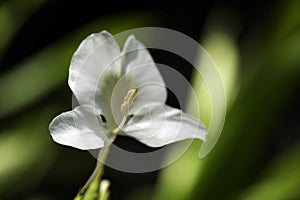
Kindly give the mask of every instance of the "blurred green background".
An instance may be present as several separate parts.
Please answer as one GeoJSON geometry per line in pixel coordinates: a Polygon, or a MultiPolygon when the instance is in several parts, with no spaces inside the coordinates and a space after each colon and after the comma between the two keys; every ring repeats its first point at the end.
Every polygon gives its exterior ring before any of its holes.
{"type": "MultiPolygon", "coordinates": [[[[142,174],[130,174],[107,168],[104,176],[111,180],[111,199],[140,200],[230,199],[249,200],[300,200],[300,120],[299,116],[300,106],[300,1],[294,0],[280,1],[200,1],[196,4],[191,2],[131,1],[84,1],[80,2],[35,0],[8,0],[0,2],[0,130],[0,199],[22,199],[31,200],[72,199],[91,173],[95,164],[95,159],[87,152],[59,145],[53,142],[48,131],[48,125],[52,118],[61,112],[71,109],[71,92],[67,84],[68,68],[72,55],[83,38],[93,32],[98,32],[105,29],[114,34],[133,28],[148,26],[156,26],[174,29],[188,35],[203,45],[216,63],[223,78],[227,94],[227,116],[222,134],[217,144],[211,153],[203,159],[198,158],[200,142],[195,141],[188,151],[176,162],[163,170],[142,174]]],[[[205,85],[200,77],[193,73],[193,68],[178,58],[153,50],[154,59],[158,62],[169,65],[184,75],[192,84],[201,103],[201,120],[208,126],[210,118],[210,100],[205,85]]],[[[119,138],[116,142],[119,146],[137,152],[152,150],[129,138],[119,138]]],[[[173,106],[178,106],[175,99],[170,95],[167,103],[173,106]]],[[[195,57],[201,68],[201,57],[195,53],[195,57]]],[[[193,105],[187,104],[187,110],[193,114],[193,105]]]]}

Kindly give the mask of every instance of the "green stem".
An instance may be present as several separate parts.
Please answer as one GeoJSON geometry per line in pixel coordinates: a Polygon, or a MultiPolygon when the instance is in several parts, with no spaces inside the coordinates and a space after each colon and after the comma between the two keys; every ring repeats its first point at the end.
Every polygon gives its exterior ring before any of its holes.
{"type": "Polygon", "coordinates": [[[111,141],[107,141],[104,146],[100,151],[98,155],[97,163],[95,168],[92,174],[88,180],[85,184],[80,191],[77,196],[82,196],[83,194],[93,181],[96,181],[100,183],[102,176],[104,172],[104,164],[103,164],[107,158],[107,157],[109,153],[110,147],[112,143],[112,141],[114,141],[116,136],[114,135],[111,141]]]}
{"type": "Polygon", "coordinates": [[[95,171],[96,171],[95,180],[100,181],[102,176],[104,172],[104,166],[103,162],[105,162],[109,153],[111,144],[113,143],[111,142],[108,144],[99,152],[97,164],[95,171]]]}

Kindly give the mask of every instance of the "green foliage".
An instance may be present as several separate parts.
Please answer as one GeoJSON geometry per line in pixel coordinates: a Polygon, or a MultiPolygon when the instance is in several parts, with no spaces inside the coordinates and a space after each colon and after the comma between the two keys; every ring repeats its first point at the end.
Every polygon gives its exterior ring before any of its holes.
{"type": "MultiPolygon", "coordinates": [[[[293,95],[299,84],[300,64],[299,54],[300,50],[299,31],[300,21],[299,13],[296,8],[299,8],[299,1],[289,1],[275,6],[267,12],[269,16],[261,25],[269,29],[251,30],[239,47],[235,43],[236,39],[235,31],[227,31],[220,25],[221,29],[208,29],[208,37],[204,37],[203,43],[219,67],[226,66],[226,62],[230,64],[226,70],[230,75],[222,74],[230,78],[229,82],[224,80],[225,86],[229,99],[229,105],[225,125],[221,137],[212,152],[202,160],[190,159],[191,155],[196,156],[198,149],[193,146],[174,165],[164,170],[156,190],[155,200],[166,199],[249,199],[265,200],[296,199],[300,197],[296,189],[299,184],[299,163],[297,159],[298,146],[286,153],[280,158],[265,169],[264,160],[266,154],[265,149],[272,144],[273,131],[276,127],[276,122],[282,118],[282,114],[289,101],[289,97],[293,95]],[[236,73],[235,62],[228,62],[232,57],[232,53],[237,51],[238,47],[240,54],[239,67],[243,69],[240,73],[236,73]],[[228,45],[218,46],[223,43],[215,36],[227,37],[226,33],[230,33],[231,49],[228,45]],[[256,182],[256,178],[265,170],[268,174],[256,182]],[[181,184],[180,180],[189,179],[191,184],[181,184]],[[223,51],[221,58],[215,53],[223,51]],[[176,177],[176,182],[170,177],[176,177]],[[265,36],[263,32],[269,32],[265,36]],[[233,84],[234,80],[238,81],[233,84]]],[[[198,91],[198,97],[200,102],[204,100],[201,118],[207,125],[210,119],[209,98],[205,86],[201,86],[201,79],[196,77],[193,85],[198,91]]],[[[220,24],[226,24],[228,29],[228,23],[223,21],[229,17],[216,15],[215,20],[220,24]]],[[[288,135],[289,131],[282,134],[288,135]]]]}
{"type": "Polygon", "coordinates": [[[13,0],[2,3],[2,5],[0,2],[0,25],[1,23],[0,30],[1,35],[0,40],[0,59],[1,61],[2,54],[7,44],[11,41],[18,30],[26,21],[34,11],[40,7],[44,2],[45,4],[45,0],[32,0],[22,1],[13,0]]]}
{"type": "Polygon", "coordinates": [[[259,181],[248,188],[242,193],[239,199],[246,200],[276,199],[299,199],[300,193],[298,189],[300,184],[300,172],[299,174],[300,164],[299,158],[300,150],[300,145],[296,143],[296,145],[287,151],[283,153],[280,157],[275,159],[266,169],[259,181]]]}

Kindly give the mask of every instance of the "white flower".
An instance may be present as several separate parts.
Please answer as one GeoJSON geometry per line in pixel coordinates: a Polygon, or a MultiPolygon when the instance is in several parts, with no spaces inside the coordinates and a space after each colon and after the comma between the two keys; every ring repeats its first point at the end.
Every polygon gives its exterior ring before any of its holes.
{"type": "Polygon", "coordinates": [[[147,50],[133,35],[126,40],[122,53],[113,37],[106,30],[102,32],[88,36],[81,44],[73,56],[69,71],[69,78],[68,83],[74,95],[79,102],[72,111],[65,112],[54,118],[49,127],[51,135],[54,141],[61,144],[81,149],[94,149],[103,147],[107,138],[113,138],[118,134],[132,137],[149,146],[154,147],[158,147],[178,141],[190,138],[197,138],[205,141],[206,131],[204,127],[199,121],[187,114],[185,114],[180,110],[165,105],[167,94],[164,81],[151,56],[147,50]]]}

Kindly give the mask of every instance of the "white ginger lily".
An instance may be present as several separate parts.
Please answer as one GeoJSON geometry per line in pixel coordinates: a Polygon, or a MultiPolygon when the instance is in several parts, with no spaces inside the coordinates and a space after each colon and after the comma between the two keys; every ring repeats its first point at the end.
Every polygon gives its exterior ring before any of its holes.
{"type": "Polygon", "coordinates": [[[203,125],[196,119],[180,110],[165,105],[167,93],[164,81],[150,54],[144,46],[132,35],[126,40],[122,53],[113,37],[106,30],[102,32],[90,35],[83,41],[73,56],[70,67],[68,83],[74,95],[78,102],[75,108],[71,111],[65,112],[54,118],[49,127],[51,135],[54,141],[61,144],[85,150],[92,149],[103,148],[108,138],[109,141],[114,139],[116,135],[123,135],[132,137],[151,147],[159,147],[171,143],[191,138],[197,138],[205,141],[206,131],[203,125]]]}

